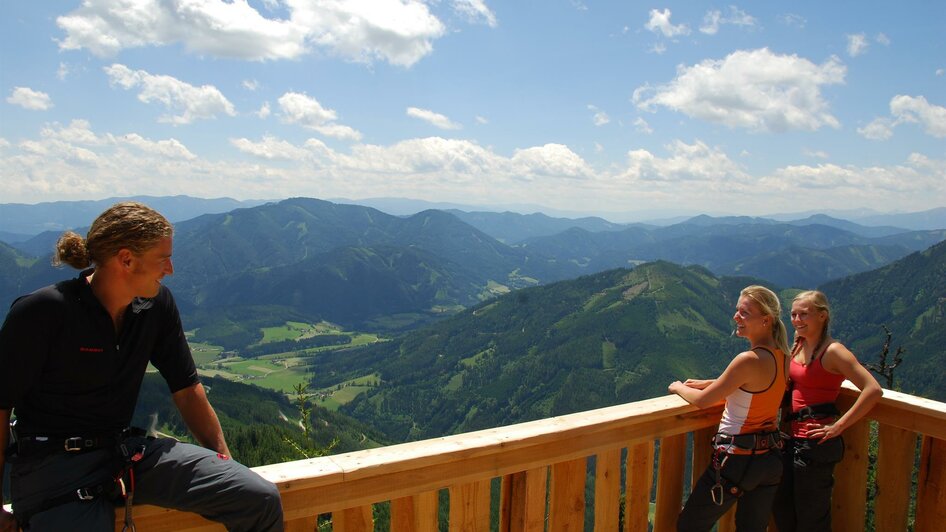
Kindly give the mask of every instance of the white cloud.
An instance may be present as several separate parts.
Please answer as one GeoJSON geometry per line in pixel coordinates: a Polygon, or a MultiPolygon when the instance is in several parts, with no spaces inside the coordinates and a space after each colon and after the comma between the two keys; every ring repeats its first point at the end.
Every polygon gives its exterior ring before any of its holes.
{"type": "Polygon", "coordinates": [[[456,123],[450,120],[447,116],[428,110],[415,107],[409,107],[406,111],[407,115],[424,121],[438,128],[448,130],[453,130],[462,128],[462,125],[456,123]]]}
{"type": "Polygon", "coordinates": [[[637,117],[633,123],[637,131],[644,133],[649,135],[653,133],[653,130],[649,124],[645,119],[641,117],[637,117]]]}
{"type": "Polygon", "coordinates": [[[496,16],[482,0],[453,0],[453,7],[455,11],[463,16],[471,22],[477,22],[481,20],[489,26],[495,28],[497,24],[496,16]]]}
{"type": "Polygon", "coordinates": [[[862,136],[868,139],[875,140],[886,140],[892,137],[893,133],[893,124],[890,119],[881,117],[874,120],[865,126],[856,130],[862,136]]]}
{"type": "Polygon", "coordinates": [[[706,13],[703,20],[703,24],[699,29],[700,32],[710,35],[714,35],[718,32],[721,25],[727,24],[745,27],[750,27],[754,26],[758,23],[755,18],[735,6],[730,6],[730,11],[729,15],[724,17],[720,10],[711,10],[706,13]]]}
{"type": "Polygon", "coordinates": [[[660,42],[661,43],[656,43],[648,50],[650,53],[654,53],[660,55],[666,52],[667,48],[664,43],[660,42]]]}
{"type": "Polygon", "coordinates": [[[153,75],[143,70],[132,70],[122,64],[114,64],[103,68],[109,79],[110,84],[119,86],[127,90],[139,88],[138,99],[144,103],[161,103],[165,108],[180,113],[175,115],[162,115],[158,121],[179,125],[188,124],[198,119],[211,119],[222,113],[231,116],[236,114],[232,103],[213,85],[194,86],[167,75],[153,75]]]}
{"type": "Polygon", "coordinates": [[[345,140],[360,140],[361,133],[348,126],[337,124],[337,113],[333,110],[324,108],[315,98],[310,97],[303,93],[287,92],[278,99],[283,123],[298,124],[304,127],[318,132],[324,135],[345,140]]]}
{"type": "Polygon", "coordinates": [[[894,128],[906,123],[912,123],[919,124],[927,134],[939,138],[946,138],[946,107],[929,103],[924,96],[895,95],[890,102],[890,117],[879,117],[863,128],[858,128],[857,132],[868,139],[877,140],[886,140],[892,137],[894,128]]]}
{"type": "Polygon", "coordinates": [[[234,138],[230,139],[230,143],[242,152],[258,157],[269,160],[279,159],[301,161],[307,157],[309,152],[286,141],[270,136],[265,136],[261,142],[255,142],[245,138],[234,138]]]}
{"type": "Polygon", "coordinates": [[[269,102],[264,102],[256,113],[255,113],[259,118],[264,119],[268,118],[271,114],[271,108],[269,102]]]}
{"type": "Polygon", "coordinates": [[[713,187],[721,186],[725,182],[735,179],[742,180],[737,186],[748,186],[747,175],[740,165],[734,162],[719,148],[711,148],[699,139],[690,144],[677,140],[665,147],[671,155],[666,158],[661,158],[646,150],[640,149],[628,152],[627,167],[621,176],[636,181],[673,183],[697,181],[711,183],[713,187]]]}
{"type": "Polygon", "coordinates": [[[689,27],[685,24],[673,25],[670,20],[672,14],[670,9],[659,10],[655,9],[651,9],[649,14],[650,18],[644,27],[652,32],[661,34],[665,37],[670,38],[680,35],[688,35],[690,31],[689,27]]]}
{"type": "Polygon", "coordinates": [[[946,107],[931,104],[922,96],[915,96],[898,95],[890,100],[890,111],[898,123],[908,122],[920,124],[926,133],[939,138],[946,138],[946,107]]]}
{"type": "Polygon", "coordinates": [[[57,70],[57,78],[62,81],[66,79],[66,78],[70,72],[70,70],[67,64],[61,61],[57,70]]]}
{"type": "Polygon", "coordinates": [[[489,120],[487,118],[480,116],[476,116],[475,119],[476,123],[483,125],[489,124],[489,120]]]}
{"type": "Polygon", "coordinates": [[[599,127],[608,124],[610,121],[610,117],[603,111],[602,111],[593,105],[588,105],[587,108],[594,113],[592,119],[594,125],[599,127]]]}
{"type": "Polygon", "coordinates": [[[875,40],[876,42],[885,46],[890,46],[891,42],[890,38],[885,34],[881,32],[876,35],[875,40]]]}
{"type": "Polygon", "coordinates": [[[807,157],[822,159],[829,159],[829,154],[822,150],[816,150],[804,149],[802,153],[807,157]]]}
{"type": "Polygon", "coordinates": [[[48,94],[25,87],[14,87],[10,95],[5,99],[8,103],[22,107],[28,110],[39,110],[44,111],[53,107],[52,101],[48,94]]]}
{"type": "Polygon", "coordinates": [[[816,130],[823,126],[840,127],[837,119],[829,113],[827,104],[821,96],[821,86],[843,83],[847,68],[834,56],[820,66],[796,55],[778,55],[764,48],[751,51],[737,51],[720,60],[706,60],[694,66],[678,66],[676,78],[668,84],[657,87],[643,86],[634,91],[633,102],[642,110],[655,111],[658,106],[666,107],[695,118],[756,131],[816,130]]]}
{"type": "Polygon", "coordinates": [[[543,146],[516,150],[512,158],[512,163],[517,174],[521,176],[549,176],[571,178],[591,177],[594,173],[584,160],[565,145],[557,144],[547,144],[543,146]]]}
{"type": "Polygon", "coordinates": [[[312,127],[312,129],[328,137],[336,138],[340,140],[357,141],[361,140],[362,134],[349,126],[333,123],[329,123],[312,127]]]}
{"type": "Polygon", "coordinates": [[[931,204],[935,204],[935,198],[942,198],[946,192],[946,161],[930,159],[922,154],[912,153],[904,164],[887,166],[861,167],[853,165],[822,164],[815,166],[802,165],[786,166],[775,171],[772,175],[761,179],[760,184],[769,188],[774,192],[792,192],[797,190],[820,191],[834,195],[843,195],[850,204],[875,205],[889,209],[891,204],[902,202],[906,206],[915,201],[919,194],[932,199],[931,204]]]}
{"type": "Polygon", "coordinates": [[[283,4],[288,12],[287,18],[267,18],[246,1],[194,0],[170,2],[163,0],[141,0],[116,3],[110,0],[85,0],[79,8],[56,20],[66,35],[58,42],[61,50],[87,49],[99,57],[110,57],[127,48],[181,44],[188,50],[197,54],[248,60],[270,60],[295,59],[310,52],[313,44],[353,61],[369,62],[378,59],[402,66],[410,66],[431,52],[434,40],[444,35],[445,29],[423,0],[377,0],[370,2],[327,0],[286,0],[283,4]]]}
{"type": "Polygon", "coordinates": [[[806,26],[807,20],[803,17],[799,15],[790,13],[788,14],[779,15],[778,20],[786,26],[802,29],[806,26]]]}
{"type": "Polygon", "coordinates": [[[249,91],[253,92],[257,91],[260,85],[258,81],[254,79],[247,79],[241,83],[244,88],[249,91]]]}
{"type": "Polygon", "coordinates": [[[850,34],[846,36],[847,40],[847,52],[849,56],[854,57],[858,56],[866,52],[869,46],[867,38],[863,32],[859,34],[850,34]]]}
{"type": "Polygon", "coordinates": [[[945,73],[946,75],[946,69],[942,68],[940,68],[935,71],[935,75],[938,76],[943,76],[945,73]]]}

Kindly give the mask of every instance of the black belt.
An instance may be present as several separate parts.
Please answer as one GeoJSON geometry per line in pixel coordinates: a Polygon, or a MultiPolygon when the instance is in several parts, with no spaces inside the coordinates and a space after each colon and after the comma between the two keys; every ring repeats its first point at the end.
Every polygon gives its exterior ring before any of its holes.
{"type": "Polygon", "coordinates": [[[782,444],[782,439],[779,431],[771,431],[769,432],[762,432],[733,435],[718,433],[713,437],[713,444],[717,446],[722,446],[731,445],[740,449],[747,450],[755,450],[760,451],[781,448],[782,444]]]}
{"type": "Polygon", "coordinates": [[[15,451],[18,456],[25,457],[50,454],[59,452],[70,453],[78,453],[101,449],[113,449],[125,439],[131,437],[146,436],[146,431],[136,427],[132,427],[119,432],[74,436],[54,435],[50,436],[36,435],[17,435],[15,451]]]}
{"type": "Polygon", "coordinates": [[[834,417],[841,414],[834,403],[821,403],[802,407],[799,411],[791,413],[789,417],[790,420],[799,420],[818,419],[830,417],[834,417]]]}

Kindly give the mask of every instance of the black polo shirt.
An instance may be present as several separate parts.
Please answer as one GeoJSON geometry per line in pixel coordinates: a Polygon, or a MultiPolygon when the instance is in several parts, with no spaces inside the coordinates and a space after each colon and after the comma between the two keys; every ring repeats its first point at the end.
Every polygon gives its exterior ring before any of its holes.
{"type": "Polygon", "coordinates": [[[94,270],[85,270],[77,278],[46,287],[15,301],[0,331],[0,409],[15,409],[18,430],[21,434],[44,435],[87,435],[122,429],[130,423],[143,377],[149,361],[159,370],[173,393],[199,382],[196,368],[182,329],[179,313],[170,291],[163,285],[155,298],[137,299],[126,310],[120,334],[116,335],[111,317],[94,295],[86,279],[94,270]]]}

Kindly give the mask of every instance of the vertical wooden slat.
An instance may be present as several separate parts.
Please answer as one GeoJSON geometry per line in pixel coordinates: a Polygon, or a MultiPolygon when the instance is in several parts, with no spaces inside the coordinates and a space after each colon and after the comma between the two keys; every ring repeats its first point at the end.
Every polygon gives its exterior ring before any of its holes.
{"type": "Polygon", "coordinates": [[[284,532],[315,532],[318,516],[311,516],[313,517],[308,517],[296,519],[284,522],[284,532]]]}
{"type": "Polygon", "coordinates": [[[868,459],[869,423],[865,418],[847,429],[843,434],[845,447],[843,460],[835,467],[835,485],[832,498],[832,529],[839,532],[864,529],[866,514],[866,494],[868,459]]]}
{"type": "Polygon", "coordinates": [[[697,481],[709,465],[712,458],[713,450],[711,443],[711,438],[717,433],[717,426],[711,426],[706,428],[693,432],[692,467],[690,489],[694,487],[697,481]]]}
{"type": "Polygon", "coordinates": [[[683,476],[686,459],[686,434],[661,438],[658,466],[657,493],[654,526],[655,530],[671,530],[676,528],[676,521],[682,507],[683,485],[683,476]]]}
{"type": "Polygon", "coordinates": [[[366,505],[333,512],[332,515],[332,528],[333,532],[373,532],[372,505],[366,505]]]}
{"type": "Polygon", "coordinates": [[[624,532],[647,532],[649,528],[649,514],[651,493],[653,485],[653,472],[655,452],[655,445],[653,440],[633,445],[628,448],[625,497],[624,532]]]}
{"type": "Polygon", "coordinates": [[[454,532],[468,532],[489,531],[490,523],[490,480],[486,479],[470,483],[449,487],[450,505],[449,515],[450,525],[450,530],[454,532]]]}
{"type": "Polygon", "coordinates": [[[941,530],[946,522],[946,441],[927,436],[923,438],[918,483],[916,508],[915,531],[920,532],[941,530]]]}
{"type": "Polygon", "coordinates": [[[428,532],[438,532],[438,491],[430,491],[407,497],[391,500],[391,531],[428,532]]]}
{"type": "Polygon", "coordinates": [[[738,506],[738,502],[734,505],[718,520],[717,532],[736,532],[735,516],[736,510],[738,506]]]}
{"type": "Polygon", "coordinates": [[[542,532],[545,528],[546,499],[548,480],[548,467],[541,467],[505,476],[503,480],[501,500],[500,525],[500,532],[542,532]]]}
{"type": "Polygon", "coordinates": [[[621,487],[620,482],[621,448],[603,451],[597,455],[596,465],[594,511],[595,515],[594,525],[596,530],[612,532],[618,529],[620,513],[620,495],[621,487]]]}
{"type": "Polygon", "coordinates": [[[585,505],[584,491],[585,487],[587,460],[582,458],[552,465],[552,479],[550,501],[549,529],[558,532],[571,532],[583,530],[585,505]]]}
{"type": "Polygon", "coordinates": [[[876,530],[904,530],[907,526],[912,475],[916,450],[917,433],[881,423],[878,428],[878,450],[874,515],[876,530]]]}

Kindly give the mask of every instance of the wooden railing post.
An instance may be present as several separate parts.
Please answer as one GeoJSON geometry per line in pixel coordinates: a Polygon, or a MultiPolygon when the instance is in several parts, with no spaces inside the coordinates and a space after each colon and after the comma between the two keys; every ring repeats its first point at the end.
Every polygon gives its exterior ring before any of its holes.
{"type": "Polygon", "coordinates": [[[866,496],[868,465],[869,423],[867,419],[862,419],[843,432],[844,447],[844,458],[835,468],[835,483],[832,499],[832,530],[839,532],[858,530],[864,530],[866,514],[866,496]]]}
{"type": "Polygon", "coordinates": [[[501,497],[500,520],[500,532],[543,532],[545,528],[545,523],[548,481],[548,467],[542,467],[507,475],[503,479],[501,497]]]}
{"type": "Polygon", "coordinates": [[[490,530],[490,479],[449,487],[450,501],[450,507],[449,516],[451,532],[477,532],[490,530]]]}
{"type": "Polygon", "coordinates": [[[941,530],[946,522],[946,440],[938,439],[927,436],[923,438],[917,493],[915,529],[918,532],[941,530]]]}
{"type": "Polygon", "coordinates": [[[430,491],[413,496],[399,498],[391,501],[391,531],[426,532],[438,532],[438,491],[430,491]]]}
{"type": "Polygon", "coordinates": [[[624,532],[647,532],[649,528],[649,519],[650,501],[653,484],[653,472],[655,453],[655,442],[651,440],[629,446],[627,458],[624,521],[624,532]]]}
{"type": "Polygon", "coordinates": [[[372,532],[374,528],[372,510],[372,505],[366,505],[334,512],[332,514],[332,528],[333,532],[372,532]]]}
{"type": "Polygon", "coordinates": [[[558,532],[574,532],[584,530],[585,499],[584,495],[586,476],[587,459],[582,458],[552,465],[550,501],[549,529],[558,532]]]}
{"type": "Polygon", "coordinates": [[[917,433],[884,424],[878,424],[878,444],[877,471],[875,479],[874,517],[875,529],[880,531],[889,530],[905,530],[907,526],[912,476],[916,451],[917,433]]]}
{"type": "Polygon", "coordinates": [[[683,487],[683,476],[686,460],[686,433],[661,438],[659,451],[656,507],[654,521],[654,530],[675,530],[678,516],[682,507],[683,487]]]}
{"type": "Polygon", "coordinates": [[[596,466],[594,510],[595,514],[594,521],[595,530],[606,531],[616,531],[619,526],[620,509],[619,505],[621,488],[620,481],[621,457],[621,448],[603,451],[597,455],[596,466]]]}

